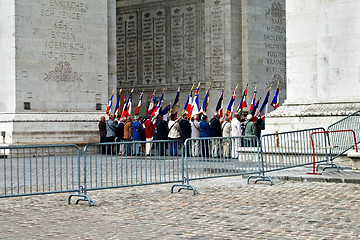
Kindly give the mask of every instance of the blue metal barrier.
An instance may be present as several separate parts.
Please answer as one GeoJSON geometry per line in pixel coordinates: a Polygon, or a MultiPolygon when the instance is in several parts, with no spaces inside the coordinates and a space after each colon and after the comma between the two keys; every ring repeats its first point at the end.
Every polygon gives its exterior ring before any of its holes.
{"type": "Polygon", "coordinates": [[[190,185],[190,180],[206,179],[210,178],[256,174],[264,181],[268,181],[272,182],[270,178],[266,176],[262,177],[259,159],[259,140],[255,137],[242,137],[220,137],[198,138],[193,138],[185,140],[185,153],[183,157],[185,166],[186,186],[178,185],[176,186],[180,186],[180,190],[184,188],[187,189],[187,185],[190,185]]]}
{"type": "Polygon", "coordinates": [[[158,184],[184,182],[184,167],[182,157],[182,145],[180,141],[174,140],[158,140],[154,141],[126,141],[115,143],[90,144],[86,145],[83,152],[84,170],[83,192],[82,198],[77,200],[76,203],[80,201],[88,201],[90,206],[96,203],[89,198],[83,196],[87,196],[88,191],[134,186],[140,186],[154,184],[158,184]]]}
{"type": "MultiPolygon", "coordinates": [[[[262,135],[260,141],[260,163],[262,177],[267,172],[276,171],[301,166],[313,164],[313,150],[310,135],[315,132],[321,132],[325,130],[324,128],[316,128],[310,129],[262,135]]],[[[325,135],[317,135],[313,140],[316,144],[316,162],[322,162],[327,161],[328,156],[327,153],[327,139],[325,135]]]]}
{"type": "Polygon", "coordinates": [[[81,189],[80,184],[80,149],[75,145],[36,145],[32,146],[16,146],[0,147],[0,198],[5,197],[10,197],[45,194],[71,192],[77,192],[80,194],[81,189]]]}

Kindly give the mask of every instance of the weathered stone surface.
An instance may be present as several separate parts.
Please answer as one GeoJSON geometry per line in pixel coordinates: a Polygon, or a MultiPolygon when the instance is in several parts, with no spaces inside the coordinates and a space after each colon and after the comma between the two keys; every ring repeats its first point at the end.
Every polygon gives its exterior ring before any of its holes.
{"type": "MultiPolygon", "coordinates": [[[[336,1],[325,1],[297,0],[295,1],[288,1],[286,6],[287,22],[287,98],[283,106],[269,115],[267,125],[271,128],[285,117],[291,118],[291,122],[299,128],[306,128],[309,124],[317,122],[318,117],[327,118],[327,126],[335,121],[341,116],[360,110],[358,90],[360,86],[359,52],[359,32],[357,28],[360,17],[359,13],[360,3],[354,0],[336,1]]],[[[283,128],[290,130],[289,125],[282,125],[283,128]]]]}

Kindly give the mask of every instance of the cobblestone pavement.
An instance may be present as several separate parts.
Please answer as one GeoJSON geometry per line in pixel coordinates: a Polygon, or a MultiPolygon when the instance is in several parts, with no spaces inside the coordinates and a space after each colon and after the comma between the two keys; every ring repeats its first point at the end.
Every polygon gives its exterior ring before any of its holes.
{"type": "Polygon", "coordinates": [[[266,184],[246,184],[246,180],[241,177],[230,177],[196,181],[191,182],[200,191],[199,195],[193,196],[191,191],[183,191],[170,194],[171,184],[157,185],[96,191],[89,192],[90,197],[97,202],[97,206],[90,207],[82,201],[79,205],[74,204],[75,198],[69,206],[67,200],[68,194],[61,194],[7,198],[0,199],[0,239],[7,239],[360,239],[360,185],[356,184],[312,182],[298,182],[278,180],[273,187],[266,184]]]}

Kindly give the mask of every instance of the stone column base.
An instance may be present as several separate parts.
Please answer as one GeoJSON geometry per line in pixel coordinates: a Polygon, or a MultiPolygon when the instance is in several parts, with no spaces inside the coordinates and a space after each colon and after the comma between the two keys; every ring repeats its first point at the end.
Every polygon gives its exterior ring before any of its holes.
{"type": "Polygon", "coordinates": [[[274,111],[269,113],[266,117],[265,126],[265,130],[262,131],[262,134],[268,134],[277,132],[285,132],[304,129],[322,127],[326,130],[328,126],[340,120],[350,114],[360,110],[360,103],[317,103],[319,104],[301,105],[286,105],[281,106],[274,111]]]}

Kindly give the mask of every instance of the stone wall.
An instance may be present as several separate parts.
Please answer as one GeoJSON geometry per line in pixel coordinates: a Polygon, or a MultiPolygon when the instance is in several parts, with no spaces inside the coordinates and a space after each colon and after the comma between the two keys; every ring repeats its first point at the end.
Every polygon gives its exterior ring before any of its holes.
{"type": "MultiPolygon", "coordinates": [[[[104,112],[106,108],[108,97],[108,67],[110,66],[108,56],[108,15],[108,1],[87,0],[67,1],[45,0],[8,0],[0,4],[2,11],[6,11],[8,15],[4,29],[2,41],[7,43],[8,56],[2,55],[1,61],[8,71],[12,70],[4,79],[6,88],[6,99],[2,99],[0,106],[1,115],[0,120],[0,129],[6,132],[6,143],[11,144],[24,143],[85,142],[98,140],[97,127],[95,123],[104,112]],[[8,55],[13,51],[12,56],[8,55]]],[[[2,86],[1,91],[5,90],[2,86]]]]}
{"type": "Polygon", "coordinates": [[[345,116],[360,109],[358,90],[360,86],[359,36],[360,2],[353,0],[320,1],[304,0],[287,1],[286,10],[287,28],[287,98],[284,105],[270,114],[267,123],[267,132],[300,129],[321,126],[325,127],[345,116]]]}

